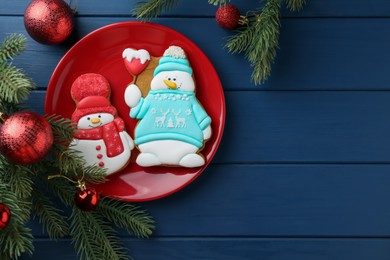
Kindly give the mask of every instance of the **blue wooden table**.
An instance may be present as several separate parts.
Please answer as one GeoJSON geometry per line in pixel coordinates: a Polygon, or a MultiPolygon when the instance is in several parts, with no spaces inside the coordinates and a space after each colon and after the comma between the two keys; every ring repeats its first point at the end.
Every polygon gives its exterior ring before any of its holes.
{"type": "MultiPolygon", "coordinates": [[[[250,80],[251,68],[242,56],[228,54],[222,47],[230,31],[223,30],[214,21],[215,8],[204,0],[182,1],[178,8],[153,22],[173,28],[194,41],[210,59],[221,78],[226,98],[227,114],[225,131],[221,145],[211,164],[197,180],[179,192],[162,199],[141,204],[156,218],[157,226],[154,236],[148,240],[135,239],[120,231],[124,244],[135,259],[255,259],[317,260],[328,259],[356,260],[365,259],[390,260],[390,74],[390,0],[365,0],[308,0],[304,11],[295,14],[283,9],[280,47],[271,78],[262,86],[254,86],[250,80]]],[[[57,63],[70,47],[69,45],[48,46],[39,44],[29,38],[27,51],[14,60],[14,64],[24,69],[39,87],[31,96],[29,103],[33,110],[43,113],[46,86],[57,63]]],[[[80,0],[74,38],[79,39],[99,27],[121,21],[135,20],[129,13],[137,1],[130,0],[102,1],[80,0]]],[[[33,259],[76,259],[75,254],[68,238],[53,242],[42,232],[39,224],[33,223],[36,250],[33,259]]],[[[0,40],[13,32],[26,34],[23,23],[23,14],[29,0],[0,0],[0,40]]],[[[259,1],[251,0],[232,1],[243,13],[256,7],[259,1]]]]}

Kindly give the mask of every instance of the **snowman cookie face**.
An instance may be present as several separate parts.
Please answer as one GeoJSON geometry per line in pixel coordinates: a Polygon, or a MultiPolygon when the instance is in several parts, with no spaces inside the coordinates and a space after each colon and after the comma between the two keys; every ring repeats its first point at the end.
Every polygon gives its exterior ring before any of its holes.
{"type": "Polygon", "coordinates": [[[196,86],[192,74],[192,70],[183,50],[177,46],[170,46],[159,60],[157,67],[153,70],[153,77],[150,82],[150,90],[146,97],[142,97],[139,90],[135,84],[130,84],[126,90],[124,95],[126,104],[130,106],[130,117],[140,120],[135,129],[135,143],[140,152],[136,160],[137,164],[144,167],[155,166],[166,166],[199,167],[205,165],[205,160],[200,151],[211,135],[211,119],[197,99],[195,93],[196,86]]]}
{"type": "Polygon", "coordinates": [[[195,89],[195,84],[191,74],[181,71],[166,71],[158,73],[152,80],[151,83],[151,89],[154,90],[161,90],[165,89],[170,90],[168,89],[174,90],[189,91],[193,92],[195,89]]]}
{"type": "Polygon", "coordinates": [[[105,125],[113,121],[114,121],[114,117],[112,114],[106,113],[94,113],[81,117],[77,123],[77,128],[80,129],[89,129],[99,127],[103,125],[105,125]]]}

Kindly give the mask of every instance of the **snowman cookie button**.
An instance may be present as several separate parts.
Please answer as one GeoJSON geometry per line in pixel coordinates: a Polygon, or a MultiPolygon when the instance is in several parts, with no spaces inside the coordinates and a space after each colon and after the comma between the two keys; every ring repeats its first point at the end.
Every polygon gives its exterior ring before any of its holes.
{"type": "Polygon", "coordinates": [[[88,73],[79,76],[73,83],[71,89],[71,94],[76,104],[76,108],[71,117],[76,126],[74,138],[70,145],[74,149],[80,152],[87,165],[96,165],[106,169],[107,174],[111,174],[119,171],[125,167],[128,163],[131,155],[131,151],[134,147],[133,140],[125,129],[125,124],[123,120],[117,116],[117,111],[115,107],[111,105],[109,98],[111,89],[109,84],[105,77],[99,74],[92,73],[88,73]]]}
{"type": "Polygon", "coordinates": [[[205,160],[200,151],[207,141],[211,136],[211,119],[200,103],[197,99],[195,93],[196,85],[193,76],[193,71],[183,49],[178,46],[170,46],[159,60],[151,76],[150,89],[146,97],[143,97],[139,88],[136,84],[130,84],[126,89],[124,96],[125,102],[130,108],[130,117],[139,120],[134,133],[135,137],[134,141],[140,153],[135,161],[138,165],[146,167],[159,165],[164,166],[199,167],[205,165],[205,160]]]}

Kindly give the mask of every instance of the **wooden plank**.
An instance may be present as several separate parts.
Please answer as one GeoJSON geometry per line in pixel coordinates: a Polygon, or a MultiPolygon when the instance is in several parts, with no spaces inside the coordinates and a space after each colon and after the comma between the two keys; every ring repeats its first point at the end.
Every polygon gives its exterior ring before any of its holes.
{"type": "MultiPolygon", "coordinates": [[[[164,238],[162,239],[141,240],[131,239],[123,239],[122,242],[127,247],[130,252],[129,254],[138,260],[153,260],[157,259],[161,260],[184,259],[216,259],[233,260],[240,259],[245,260],[256,259],[281,260],[344,260],[348,259],[361,260],[373,259],[378,260],[388,260],[390,256],[389,250],[390,244],[389,239],[284,239],[262,238],[164,238]]],[[[47,260],[45,259],[69,260],[78,258],[73,251],[70,240],[62,240],[58,242],[49,241],[45,239],[37,239],[35,242],[36,251],[33,259],[47,260]]],[[[26,260],[31,258],[24,257],[26,260]]]]}
{"type": "MultiPolygon", "coordinates": [[[[375,0],[367,2],[366,0],[347,1],[328,0],[328,1],[319,0],[308,1],[303,11],[296,13],[283,9],[283,16],[310,17],[325,17],[330,16],[334,17],[355,16],[361,16],[365,17],[370,16],[389,16],[390,4],[388,0],[375,0]]],[[[85,0],[78,3],[78,15],[108,15],[117,16],[119,15],[129,17],[138,0],[117,0],[113,3],[109,1],[100,1],[101,5],[92,0],[85,0]]],[[[201,1],[189,1],[182,0],[178,6],[169,12],[165,12],[165,15],[178,16],[214,16],[217,8],[208,4],[207,0],[201,1]]],[[[17,1],[11,0],[2,0],[0,11],[0,15],[22,15],[31,0],[21,0],[17,1]]],[[[250,10],[254,10],[259,7],[259,2],[251,0],[243,0],[232,3],[238,7],[243,15],[250,10]]]]}
{"type": "MultiPolygon", "coordinates": [[[[390,163],[390,140],[388,136],[390,129],[390,119],[385,111],[390,111],[390,92],[383,91],[373,92],[358,92],[351,91],[345,92],[327,92],[258,91],[241,92],[237,91],[225,91],[227,111],[226,124],[221,144],[213,162],[218,163],[390,163]]],[[[29,106],[43,114],[45,91],[34,92],[28,102],[29,106]]]]}
{"type": "MultiPolygon", "coordinates": [[[[308,20],[288,19],[283,21],[280,43],[280,48],[276,62],[273,67],[272,76],[266,83],[260,86],[255,86],[250,82],[251,68],[242,55],[232,55],[222,48],[225,42],[225,37],[231,34],[219,28],[211,18],[201,19],[159,19],[158,22],[170,27],[184,34],[195,42],[210,59],[217,70],[225,90],[388,90],[390,86],[390,78],[387,70],[390,66],[390,54],[387,50],[390,39],[390,19],[312,19],[308,20]],[[208,33],[207,38],[199,28],[207,28],[208,33]]],[[[72,39],[60,46],[49,46],[40,44],[30,39],[28,43],[28,50],[15,60],[15,64],[25,69],[34,79],[39,86],[46,86],[55,67],[61,58],[72,45],[83,36],[100,27],[128,19],[103,17],[99,18],[88,18],[77,19],[77,27],[72,39]]],[[[22,17],[0,17],[0,31],[25,33],[22,17]]],[[[5,37],[6,33],[0,36],[1,40],[5,37]]]]}
{"type": "MultiPolygon", "coordinates": [[[[157,237],[186,236],[224,236],[302,237],[390,237],[390,208],[388,204],[390,197],[390,165],[247,165],[225,164],[223,165],[210,165],[193,183],[176,193],[159,200],[138,204],[149,211],[156,221],[157,229],[154,235],[157,237]]],[[[31,224],[36,236],[43,237],[41,225],[36,222],[31,224]]],[[[122,237],[128,234],[121,232],[122,237]]]]}

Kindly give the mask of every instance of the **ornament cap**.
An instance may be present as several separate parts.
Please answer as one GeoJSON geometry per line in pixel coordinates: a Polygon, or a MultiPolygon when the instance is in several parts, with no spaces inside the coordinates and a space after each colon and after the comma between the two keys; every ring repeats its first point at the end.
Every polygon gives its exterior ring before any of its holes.
{"type": "Polygon", "coordinates": [[[9,117],[6,113],[0,112],[0,124],[4,124],[5,122],[9,117]]]}

